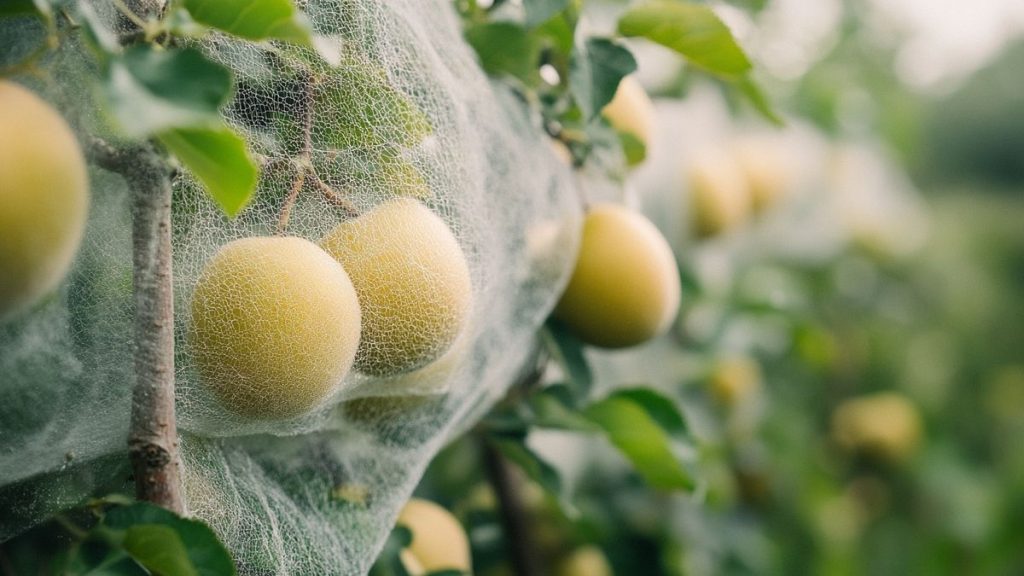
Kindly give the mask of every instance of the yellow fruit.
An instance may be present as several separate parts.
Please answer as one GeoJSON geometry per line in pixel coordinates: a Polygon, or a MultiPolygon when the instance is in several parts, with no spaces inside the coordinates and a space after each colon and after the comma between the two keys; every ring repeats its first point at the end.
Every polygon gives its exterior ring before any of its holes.
{"type": "Polygon", "coordinates": [[[358,294],[363,313],[362,340],[356,358],[356,366],[362,373],[378,376],[388,376],[410,371],[430,363],[445,353],[466,325],[472,307],[472,286],[466,258],[448,226],[424,205],[414,199],[400,198],[383,204],[355,219],[341,223],[320,241],[323,248],[340,262],[347,271],[358,294]]]}
{"type": "Polygon", "coordinates": [[[747,139],[736,144],[735,148],[736,160],[746,180],[751,198],[751,207],[755,213],[763,212],[778,202],[788,190],[791,183],[791,173],[785,158],[778,146],[774,146],[767,140],[747,139]]]}
{"type": "Polygon", "coordinates": [[[346,376],[352,365],[360,338],[360,309],[356,293],[343,267],[312,242],[296,237],[253,237],[234,241],[222,247],[205,266],[192,297],[190,343],[202,380],[227,409],[245,416],[264,419],[286,418],[302,414],[318,406],[346,376]]]}
{"type": "Polygon", "coordinates": [[[678,269],[671,248],[655,226],[643,216],[624,207],[611,204],[597,204],[592,207],[585,218],[579,255],[571,279],[554,312],[554,316],[565,324],[584,341],[593,345],[610,348],[626,347],[644,342],[666,331],[677,314],[680,302],[680,285],[678,269]]]}
{"type": "Polygon", "coordinates": [[[596,546],[587,545],[577,549],[558,564],[557,576],[613,576],[613,570],[604,553],[596,546]]]}
{"type": "Polygon", "coordinates": [[[639,82],[633,76],[628,76],[622,79],[612,100],[602,110],[603,117],[617,130],[632,135],[646,147],[649,145],[654,116],[654,109],[651,100],[639,82]]]}
{"type": "Polygon", "coordinates": [[[709,149],[696,156],[689,167],[688,176],[692,220],[696,233],[702,237],[712,236],[734,229],[748,219],[751,211],[751,198],[747,181],[733,157],[720,150],[709,149]]]}
{"type": "Polygon", "coordinates": [[[850,451],[895,462],[903,461],[912,455],[921,440],[922,426],[917,408],[907,399],[896,392],[884,392],[845,401],[837,408],[832,418],[832,435],[839,445],[850,451]]]}
{"type": "Polygon", "coordinates": [[[439,505],[425,500],[414,498],[408,502],[401,512],[397,523],[408,528],[412,535],[412,540],[408,548],[403,551],[401,558],[406,570],[413,576],[444,570],[459,570],[467,573],[471,573],[471,555],[469,541],[461,525],[455,517],[439,505]]]}
{"type": "Polygon", "coordinates": [[[12,82],[0,80],[0,319],[12,316],[32,305],[56,287],[67,272],[80,244],[86,221],[89,200],[87,171],[83,154],[71,129],[55,110],[31,92],[12,82]]]}
{"type": "Polygon", "coordinates": [[[754,359],[738,357],[719,361],[713,368],[710,377],[711,393],[721,404],[728,406],[735,406],[756,394],[760,389],[762,382],[762,377],[759,364],[754,359]]]}

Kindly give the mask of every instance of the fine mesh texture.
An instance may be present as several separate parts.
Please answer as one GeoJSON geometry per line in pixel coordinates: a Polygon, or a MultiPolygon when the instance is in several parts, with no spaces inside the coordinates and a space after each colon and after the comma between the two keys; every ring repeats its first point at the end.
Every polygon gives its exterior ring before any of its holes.
{"type": "MultiPolygon", "coordinates": [[[[186,497],[190,514],[209,522],[234,554],[242,574],[365,574],[429,460],[451,436],[470,427],[534,361],[537,332],[568,278],[578,241],[580,211],[571,170],[554,155],[544,136],[516,95],[487,79],[462,39],[459,21],[447,0],[323,0],[303,3],[303,9],[339,63],[333,69],[300,48],[245,42],[219,35],[199,47],[234,71],[237,94],[226,110],[227,120],[244,133],[265,166],[257,197],[238,217],[230,221],[185,173],[175,181],[173,226],[177,387],[186,497]],[[427,364],[395,375],[384,369],[355,370],[322,389],[308,382],[310,372],[322,380],[347,361],[345,342],[290,342],[273,327],[294,320],[306,340],[331,329],[316,298],[302,290],[294,270],[308,268],[317,287],[337,279],[303,259],[283,263],[265,254],[257,268],[272,276],[276,265],[289,272],[279,291],[303,293],[278,319],[264,312],[270,289],[220,290],[243,318],[257,315],[269,334],[258,331],[251,348],[268,351],[259,363],[278,380],[296,365],[295,380],[313,409],[300,415],[253,418],[236,408],[274,402],[272,395],[235,403],[203,381],[202,345],[191,315],[192,295],[207,263],[229,241],[278,233],[281,208],[294,178],[293,160],[306,152],[322,181],[352,206],[321,192],[309,179],[290,213],[285,233],[316,243],[356,211],[366,216],[376,207],[403,198],[439,217],[441,233],[401,228],[407,224],[384,217],[375,225],[374,248],[391,236],[404,238],[399,257],[376,257],[390,279],[407,267],[419,292],[397,306],[410,315],[397,330],[420,338],[426,333],[451,345],[427,351],[427,364]],[[443,297],[453,268],[431,267],[432,254],[452,252],[438,235],[450,234],[465,259],[470,295],[443,297]],[[452,302],[467,301],[466,314],[452,312],[452,302]],[[309,148],[302,129],[309,118],[309,148]],[[308,93],[305,79],[317,79],[308,93]]],[[[130,194],[120,177],[92,170],[92,204],[85,239],[72,270],[58,292],[30,312],[0,327],[0,538],[11,536],[87,495],[125,487],[124,457],[133,383],[130,194]]],[[[82,50],[69,47],[47,62],[55,81],[32,86],[79,124],[101,131],[99,117],[84,90],[94,72],[82,50]]],[[[33,23],[17,21],[0,29],[0,53],[22,54],[40,32],[33,23]]],[[[402,366],[423,365],[423,356],[402,366]]],[[[378,308],[362,306],[363,316],[378,308]]]]}

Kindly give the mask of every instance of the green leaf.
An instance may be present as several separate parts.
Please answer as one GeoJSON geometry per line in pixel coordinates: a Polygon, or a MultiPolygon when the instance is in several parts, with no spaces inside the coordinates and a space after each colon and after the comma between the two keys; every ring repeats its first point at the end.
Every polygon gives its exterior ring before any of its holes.
{"type": "Polygon", "coordinates": [[[565,9],[569,4],[569,0],[523,0],[523,4],[526,20],[526,25],[532,28],[547,21],[557,13],[565,9]]]}
{"type": "Polygon", "coordinates": [[[409,576],[404,564],[401,560],[400,552],[412,543],[412,532],[406,527],[402,525],[396,525],[387,538],[382,549],[370,570],[368,576],[409,576]]]}
{"type": "Polygon", "coordinates": [[[751,63],[726,26],[711,9],[704,5],[670,0],[650,0],[627,11],[618,22],[618,32],[627,37],[642,37],[667,47],[681,54],[694,64],[710,72],[730,76],[738,76],[751,70],[751,63]]]}
{"type": "Polygon", "coordinates": [[[313,115],[314,128],[312,136],[315,145],[324,148],[374,147],[385,146],[412,147],[434,132],[427,116],[404,94],[392,86],[384,70],[377,65],[361,61],[349,61],[339,67],[329,83],[319,86],[315,92],[313,115]]]}
{"type": "Polygon", "coordinates": [[[209,128],[184,128],[163,132],[157,138],[203,185],[229,218],[235,216],[250,200],[258,184],[259,170],[249,154],[244,140],[228,127],[222,126],[209,128]]]}
{"type": "Polygon", "coordinates": [[[570,389],[564,385],[551,385],[531,395],[528,400],[528,405],[532,413],[531,424],[540,427],[589,433],[601,430],[573,407],[577,403],[570,389]]]}
{"type": "Polygon", "coordinates": [[[180,574],[194,574],[198,576],[231,576],[236,574],[234,563],[227,551],[208,526],[199,521],[180,517],[162,508],[146,503],[137,503],[130,506],[113,508],[104,516],[103,525],[111,530],[124,531],[124,547],[141,563],[162,576],[176,576],[180,574]],[[179,572],[158,570],[145,562],[159,562],[161,566],[179,566],[178,559],[193,570],[189,572],[179,572]],[[175,556],[174,560],[161,553],[158,537],[162,537],[175,556]],[[172,535],[179,540],[177,544],[168,542],[172,535]],[[168,528],[169,532],[160,528],[168,528]]]}
{"type": "Polygon", "coordinates": [[[391,196],[424,199],[430,198],[432,193],[424,176],[420,170],[392,147],[383,148],[359,148],[348,150],[343,153],[330,156],[323,164],[315,162],[319,170],[322,165],[324,169],[318,172],[330,186],[337,187],[340,194],[344,195],[370,185],[385,189],[391,196]]]}
{"type": "Polygon", "coordinates": [[[590,367],[584,355],[583,343],[574,335],[563,326],[555,322],[548,322],[542,333],[542,337],[549,354],[561,366],[574,397],[579,401],[585,400],[593,383],[593,375],[590,367]]]}
{"type": "Polygon", "coordinates": [[[618,132],[619,138],[627,164],[630,166],[634,166],[643,162],[646,157],[646,146],[641,140],[631,133],[623,132],[618,132]]]}
{"type": "Polygon", "coordinates": [[[184,5],[195,21],[248,40],[262,40],[273,39],[311,46],[311,28],[304,14],[296,8],[291,0],[184,0],[184,5]]]}
{"type": "Polygon", "coordinates": [[[101,89],[109,111],[125,135],[135,138],[143,138],[169,129],[219,124],[221,120],[219,109],[231,94],[231,73],[224,67],[209,60],[197,50],[189,48],[169,51],[157,51],[147,44],[131,48],[111,61],[102,82],[101,89]]]}
{"type": "Polygon", "coordinates": [[[757,112],[759,113],[766,119],[777,126],[782,126],[786,123],[777,113],[774,109],[771,103],[757,84],[749,75],[745,75],[732,84],[744,95],[757,112]]]}
{"type": "Polygon", "coordinates": [[[569,80],[570,88],[587,121],[597,116],[601,111],[613,98],[622,78],[636,70],[637,64],[631,52],[625,47],[607,38],[589,38],[574,51],[570,66],[569,80]]]}
{"type": "Polygon", "coordinates": [[[51,14],[51,9],[48,2],[44,0],[3,0],[0,4],[0,17],[25,16],[30,16],[49,17],[51,14]]]}
{"type": "Polygon", "coordinates": [[[672,403],[655,392],[641,389],[618,392],[588,407],[584,412],[586,416],[604,430],[609,439],[630,462],[647,482],[658,489],[671,490],[693,490],[694,481],[673,450],[673,441],[682,439],[686,430],[685,423],[672,403]]]}
{"type": "Polygon", "coordinates": [[[504,456],[525,472],[527,476],[536,482],[548,492],[557,498],[564,511],[568,514],[572,515],[576,513],[576,509],[565,495],[560,475],[556,469],[542,459],[525,445],[522,439],[493,439],[493,443],[504,456]]]}
{"type": "Polygon", "coordinates": [[[475,49],[485,72],[497,76],[507,74],[517,78],[528,85],[534,84],[538,76],[540,49],[540,45],[536,38],[521,26],[508,22],[491,22],[471,26],[465,30],[466,41],[475,49]]]}
{"type": "Polygon", "coordinates": [[[199,576],[188,557],[188,553],[174,528],[166,525],[156,524],[132,525],[126,532],[122,545],[127,552],[138,562],[153,573],[165,576],[199,576]]]}

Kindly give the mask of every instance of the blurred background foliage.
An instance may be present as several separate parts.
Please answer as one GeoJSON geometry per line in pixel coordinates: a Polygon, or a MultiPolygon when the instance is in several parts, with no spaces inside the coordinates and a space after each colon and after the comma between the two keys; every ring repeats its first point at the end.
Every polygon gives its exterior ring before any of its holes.
{"type": "MultiPolygon", "coordinates": [[[[887,182],[917,199],[926,232],[876,206],[887,229],[885,241],[855,232],[828,258],[804,258],[755,246],[779,229],[759,220],[728,238],[686,242],[677,254],[684,272],[684,304],[679,324],[668,340],[631,353],[639,362],[616,354],[586,353],[594,370],[618,379],[607,387],[650,383],[678,400],[693,438],[699,487],[688,495],[651,490],[606,443],[565,432],[533,432],[527,443],[561,474],[570,496],[559,499],[520,474],[532,549],[555,574],[603,574],[605,567],[576,572],[569,566],[596,547],[606,555],[615,574],[1024,574],[1024,330],[1024,10],[1012,2],[949,3],[849,1],[739,0],[714,6],[754,59],[758,79],[787,119],[787,128],[813,126],[833,163],[844,145],[863,146],[898,176],[885,180],[851,170],[853,187],[887,182]],[[701,330],[709,310],[716,311],[715,330],[701,330]],[[728,274],[699,261],[728,260],[728,274]],[[646,381],[652,374],[672,380],[668,387],[646,381]]],[[[513,574],[496,496],[488,483],[480,433],[456,440],[432,465],[417,492],[447,505],[467,524],[479,574],[513,574]]],[[[630,43],[639,64],[638,75],[661,109],[668,98],[688,98],[720,82],[641,43],[630,43]]],[[[719,133],[764,132],[734,91],[723,92],[732,114],[719,133]]],[[[621,2],[588,2],[582,22],[621,11],[621,2]]],[[[811,186],[819,195],[830,194],[828,177],[811,186]]]]}

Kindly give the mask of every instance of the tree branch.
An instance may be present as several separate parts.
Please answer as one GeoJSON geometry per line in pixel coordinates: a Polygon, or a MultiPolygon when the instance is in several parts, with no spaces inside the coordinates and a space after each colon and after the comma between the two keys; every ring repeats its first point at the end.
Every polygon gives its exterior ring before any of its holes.
{"type": "Polygon", "coordinates": [[[518,576],[537,576],[542,574],[538,549],[533,540],[533,528],[530,514],[523,501],[522,490],[522,479],[493,443],[483,436],[480,441],[482,455],[488,479],[495,492],[499,502],[502,525],[514,572],[518,576]]]}
{"type": "Polygon", "coordinates": [[[90,157],[100,166],[123,176],[133,191],[133,260],[135,355],[136,384],[134,389],[128,447],[135,480],[137,497],[181,514],[185,511],[181,494],[180,467],[175,411],[174,366],[174,329],[171,232],[171,168],[163,155],[151,143],[117,148],[96,138],[89,145],[90,157]]]}

